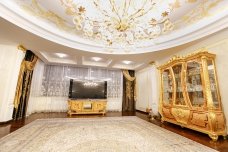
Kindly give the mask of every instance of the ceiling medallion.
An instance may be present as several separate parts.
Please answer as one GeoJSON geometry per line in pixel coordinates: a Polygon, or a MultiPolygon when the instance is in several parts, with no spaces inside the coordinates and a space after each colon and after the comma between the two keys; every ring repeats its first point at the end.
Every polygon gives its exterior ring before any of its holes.
{"type": "Polygon", "coordinates": [[[172,11],[172,7],[175,2],[175,0],[134,0],[86,0],[88,1],[80,0],[61,0],[62,5],[64,6],[67,14],[73,16],[73,22],[76,29],[82,32],[85,37],[94,39],[101,40],[106,48],[130,48],[139,47],[146,43],[151,42],[151,40],[169,31],[173,30],[174,24],[169,20],[169,15],[172,11]]]}

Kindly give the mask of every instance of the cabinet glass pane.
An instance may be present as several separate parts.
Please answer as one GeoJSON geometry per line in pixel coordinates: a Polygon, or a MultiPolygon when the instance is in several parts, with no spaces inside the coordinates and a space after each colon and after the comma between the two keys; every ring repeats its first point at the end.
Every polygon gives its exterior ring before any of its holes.
{"type": "Polygon", "coordinates": [[[219,107],[218,96],[217,91],[217,87],[215,77],[214,66],[212,60],[207,60],[208,70],[210,83],[210,87],[213,101],[214,106],[217,108],[219,107]]]}
{"type": "Polygon", "coordinates": [[[200,63],[199,63],[195,61],[191,61],[193,62],[188,62],[187,65],[186,79],[187,81],[187,89],[189,98],[192,105],[193,106],[203,106],[204,104],[204,98],[202,85],[201,74],[200,68],[201,69],[200,63]]]}
{"type": "Polygon", "coordinates": [[[175,78],[176,86],[176,97],[175,104],[178,105],[184,105],[186,104],[184,100],[183,93],[181,78],[182,64],[178,64],[178,65],[173,66],[173,70],[175,78]]]}
{"type": "Polygon", "coordinates": [[[173,84],[172,77],[170,71],[171,70],[166,69],[168,70],[164,70],[162,74],[163,86],[163,103],[166,104],[171,104],[172,100],[173,90],[173,84]]]}

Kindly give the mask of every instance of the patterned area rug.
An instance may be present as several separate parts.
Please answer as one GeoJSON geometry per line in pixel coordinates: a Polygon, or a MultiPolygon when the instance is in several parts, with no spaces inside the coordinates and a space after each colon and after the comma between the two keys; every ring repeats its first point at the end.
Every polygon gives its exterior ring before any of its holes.
{"type": "Polygon", "coordinates": [[[215,150],[205,146],[186,138],[162,128],[136,117],[114,117],[92,118],[81,118],[49,119],[43,119],[37,120],[4,137],[0,139],[0,151],[3,152],[54,152],[62,152],[64,151],[71,152],[75,151],[80,152],[214,152],[215,150]]]}

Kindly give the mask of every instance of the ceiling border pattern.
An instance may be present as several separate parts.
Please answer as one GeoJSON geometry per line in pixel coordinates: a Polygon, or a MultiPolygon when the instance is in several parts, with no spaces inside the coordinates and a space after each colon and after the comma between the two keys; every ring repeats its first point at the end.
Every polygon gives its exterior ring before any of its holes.
{"type": "Polygon", "coordinates": [[[87,42],[83,41],[79,38],[77,39],[72,36],[66,36],[60,31],[55,31],[48,28],[42,27],[36,23],[31,22],[29,19],[29,15],[23,14],[22,12],[18,13],[19,12],[8,4],[7,1],[4,0],[0,2],[1,15],[0,13],[1,17],[22,28],[34,34],[56,43],[72,48],[85,51],[98,53],[111,54],[134,54],[150,52],[157,51],[177,46],[193,41],[214,33],[223,29],[227,28],[228,24],[228,13],[225,11],[220,12],[220,14],[216,16],[211,16],[203,20],[198,22],[190,27],[186,27],[185,29],[182,29],[178,32],[174,32],[171,34],[157,39],[154,45],[149,46],[144,48],[138,48],[137,51],[132,52],[110,51],[104,51],[104,48],[99,45],[93,45],[87,42]]]}

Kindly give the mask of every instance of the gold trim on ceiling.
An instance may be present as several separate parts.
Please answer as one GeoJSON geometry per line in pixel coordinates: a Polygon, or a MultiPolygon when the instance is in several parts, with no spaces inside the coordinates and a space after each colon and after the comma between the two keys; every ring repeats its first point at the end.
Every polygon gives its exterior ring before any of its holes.
{"type": "Polygon", "coordinates": [[[72,31],[76,28],[74,26],[70,26],[67,22],[66,20],[65,20],[61,17],[52,11],[48,10],[46,10],[43,8],[38,4],[37,0],[32,0],[31,4],[29,5],[21,5],[22,9],[30,13],[31,14],[32,14],[43,19],[45,19],[53,23],[60,29],[67,31],[72,31]]]}
{"type": "Polygon", "coordinates": [[[206,0],[204,1],[198,5],[195,9],[191,10],[190,12],[183,16],[181,20],[186,23],[188,24],[195,23],[195,22],[200,20],[211,15],[216,15],[214,14],[210,14],[209,12],[212,8],[216,7],[219,3],[223,1],[224,0],[218,0],[214,1],[210,0],[206,0]]]}

